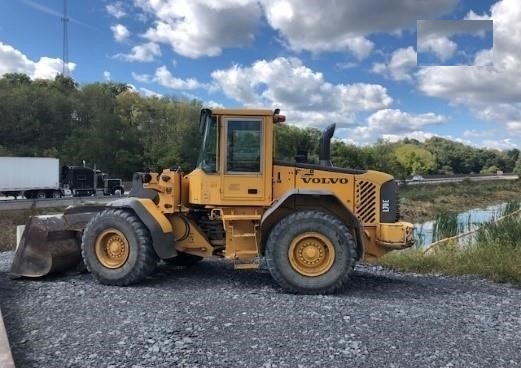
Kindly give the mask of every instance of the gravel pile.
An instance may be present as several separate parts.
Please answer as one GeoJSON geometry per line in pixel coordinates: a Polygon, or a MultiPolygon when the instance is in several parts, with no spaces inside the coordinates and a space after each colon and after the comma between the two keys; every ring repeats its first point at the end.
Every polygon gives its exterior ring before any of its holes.
{"type": "Polygon", "coordinates": [[[11,280],[7,274],[13,253],[0,253],[0,304],[17,367],[312,367],[521,367],[521,289],[471,278],[449,278],[396,273],[374,266],[358,266],[352,278],[352,284],[341,294],[329,296],[302,296],[282,293],[265,270],[235,271],[230,263],[217,261],[204,261],[188,270],[174,269],[162,264],[155,275],[140,285],[123,288],[98,285],[87,273],[49,277],[41,280],[11,280]]]}

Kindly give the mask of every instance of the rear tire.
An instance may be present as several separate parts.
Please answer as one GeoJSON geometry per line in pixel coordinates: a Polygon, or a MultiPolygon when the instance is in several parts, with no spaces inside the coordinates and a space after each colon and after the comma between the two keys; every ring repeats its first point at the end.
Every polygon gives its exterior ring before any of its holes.
{"type": "Polygon", "coordinates": [[[89,222],[84,232],[82,240],[82,256],[86,266],[98,282],[108,285],[118,285],[123,286],[132,284],[143,280],[153,272],[158,262],[158,258],[152,246],[152,240],[149,230],[133,212],[123,209],[107,209],[95,215],[89,222]]]}
{"type": "Polygon", "coordinates": [[[272,276],[282,288],[291,293],[306,294],[330,294],[342,289],[347,283],[356,262],[356,245],[349,230],[340,219],[326,212],[309,210],[290,214],[281,220],[272,230],[267,241],[265,255],[268,268],[272,276]]]}

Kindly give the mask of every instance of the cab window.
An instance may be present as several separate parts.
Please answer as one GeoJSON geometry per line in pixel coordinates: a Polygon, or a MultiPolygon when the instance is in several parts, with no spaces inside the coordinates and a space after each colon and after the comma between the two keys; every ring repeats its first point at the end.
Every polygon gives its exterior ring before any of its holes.
{"type": "Polygon", "coordinates": [[[203,134],[202,143],[197,166],[207,173],[215,173],[219,170],[218,163],[218,152],[219,148],[217,142],[217,121],[215,117],[208,116],[205,121],[203,127],[203,134]]]}
{"type": "Polygon", "coordinates": [[[259,173],[261,165],[262,139],[261,131],[262,127],[260,119],[242,120],[231,119],[227,121],[227,148],[226,171],[232,173],[248,173],[252,172],[259,173]]]}

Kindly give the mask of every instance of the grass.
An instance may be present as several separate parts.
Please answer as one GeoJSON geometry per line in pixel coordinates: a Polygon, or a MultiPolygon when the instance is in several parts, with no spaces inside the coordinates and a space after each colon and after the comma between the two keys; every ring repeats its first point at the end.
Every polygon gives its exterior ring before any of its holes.
{"type": "Polygon", "coordinates": [[[422,250],[414,249],[400,252],[392,252],[380,259],[377,263],[396,270],[430,274],[440,274],[454,276],[473,275],[489,279],[498,282],[509,282],[521,285],[521,247],[503,247],[488,243],[484,245],[475,245],[462,249],[455,247],[447,247],[439,249],[436,253],[424,254],[422,250]]]}
{"type": "Polygon", "coordinates": [[[478,230],[474,242],[467,246],[459,246],[449,243],[431,252],[424,253],[422,249],[412,249],[400,252],[392,252],[381,258],[378,263],[397,270],[422,273],[451,275],[455,276],[464,275],[473,275],[486,278],[498,282],[509,282],[521,285],[521,219],[517,213],[498,222],[485,224],[478,230]]]}

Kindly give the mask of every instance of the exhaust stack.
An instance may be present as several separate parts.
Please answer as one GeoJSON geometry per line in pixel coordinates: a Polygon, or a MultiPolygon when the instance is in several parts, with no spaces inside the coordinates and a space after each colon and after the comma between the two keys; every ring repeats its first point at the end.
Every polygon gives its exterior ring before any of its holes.
{"type": "Polygon", "coordinates": [[[319,161],[319,166],[331,167],[332,165],[330,158],[330,143],[336,127],[335,123],[328,126],[323,132],[320,140],[319,161]]]}

